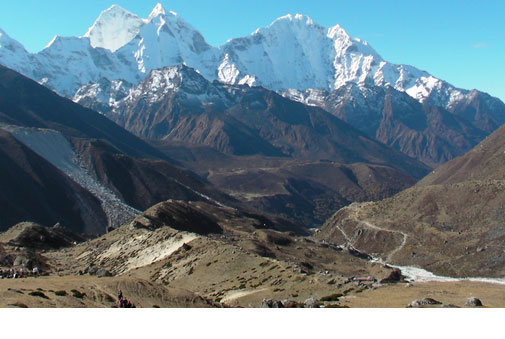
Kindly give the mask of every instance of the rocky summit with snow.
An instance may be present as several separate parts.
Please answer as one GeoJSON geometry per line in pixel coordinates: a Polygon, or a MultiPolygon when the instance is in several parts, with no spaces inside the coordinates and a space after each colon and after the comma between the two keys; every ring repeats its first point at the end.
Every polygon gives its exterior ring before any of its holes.
{"type": "MultiPolygon", "coordinates": [[[[62,95],[101,112],[110,111],[154,70],[183,64],[194,69],[206,79],[230,85],[261,86],[280,93],[289,99],[325,109],[368,135],[432,166],[445,162],[464,153],[505,122],[505,105],[498,99],[476,90],[471,91],[457,88],[445,81],[409,65],[398,65],[387,62],[365,41],[352,37],[339,25],[327,28],[317,24],[310,18],[301,14],[281,16],[271,24],[258,29],[248,36],[232,39],[218,47],[210,46],[201,33],[175,13],[158,4],[147,18],[141,18],[115,4],[104,11],[82,37],[56,37],[40,52],[31,54],[19,43],[0,30],[0,63],[33,79],[62,95]],[[386,92],[395,100],[386,99],[386,92]]],[[[143,88],[149,93],[157,90],[143,88]]]]}
{"type": "Polygon", "coordinates": [[[280,17],[268,26],[257,29],[249,36],[232,39],[220,47],[210,46],[198,31],[174,12],[167,11],[159,3],[147,18],[141,18],[116,5],[104,10],[83,37],[55,37],[42,52],[31,54],[4,32],[0,30],[0,63],[44,84],[61,94],[70,97],[81,87],[89,82],[97,82],[102,78],[113,80],[121,79],[138,84],[151,70],[173,65],[184,64],[197,70],[209,80],[217,80],[229,84],[260,85],[272,90],[295,89],[299,90],[316,89],[332,91],[352,82],[364,87],[372,85],[383,87],[389,86],[406,93],[420,102],[428,100],[449,108],[467,95],[468,91],[456,88],[448,83],[412,66],[392,64],[384,60],[366,41],[352,37],[339,25],[328,28],[322,27],[306,16],[298,14],[280,17]]]}

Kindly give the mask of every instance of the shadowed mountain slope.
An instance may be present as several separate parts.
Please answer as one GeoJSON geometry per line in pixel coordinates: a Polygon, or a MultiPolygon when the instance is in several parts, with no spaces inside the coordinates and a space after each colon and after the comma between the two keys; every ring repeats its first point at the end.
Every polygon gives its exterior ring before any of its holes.
{"type": "MultiPolygon", "coordinates": [[[[308,106],[285,98],[272,91],[259,87],[224,85],[216,82],[210,83],[194,70],[182,65],[152,71],[147,78],[120,100],[116,97],[112,98],[118,104],[102,112],[116,122],[138,136],[151,139],[173,141],[208,146],[226,154],[239,155],[253,155],[278,156],[306,160],[315,160],[326,159],[342,163],[365,162],[393,167],[418,178],[426,174],[428,167],[411,158],[380,143],[367,137],[356,129],[320,108],[308,106]]],[[[92,107],[103,108],[101,101],[96,95],[97,91],[84,91],[76,93],[74,100],[92,107]]]]}
{"type": "Polygon", "coordinates": [[[216,201],[220,200],[224,203],[235,203],[233,199],[205,184],[193,174],[178,168],[165,161],[168,157],[98,113],[82,107],[13,71],[0,67],[0,128],[2,140],[1,151],[5,155],[0,164],[0,169],[4,174],[1,178],[3,190],[1,199],[5,202],[0,226],[5,229],[19,222],[28,220],[50,225],[60,222],[78,233],[101,234],[109,227],[116,227],[155,203],[169,199],[216,201]]]}

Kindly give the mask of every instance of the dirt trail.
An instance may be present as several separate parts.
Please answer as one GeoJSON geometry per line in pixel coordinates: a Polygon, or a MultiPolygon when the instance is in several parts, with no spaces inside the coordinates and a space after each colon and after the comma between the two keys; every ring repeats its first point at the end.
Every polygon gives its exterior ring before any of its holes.
{"type": "MultiPolygon", "coordinates": [[[[357,215],[358,213],[357,205],[355,203],[345,207],[351,211],[349,218],[352,218],[360,224],[366,227],[381,231],[401,234],[403,236],[403,240],[401,244],[396,248],[391,251],[386,257],[385,262],[391,262],[394,255],[400,251],[406,244],[408,239],[408,235],[401,231],[388,229],[379,227],[369,222],[370,221],[360,220],[357,215]]],[[[337,223],[337,228],[340,230],[347,242],[358,250],[362,250],[355,247],[354,242],[337,223]]]]}

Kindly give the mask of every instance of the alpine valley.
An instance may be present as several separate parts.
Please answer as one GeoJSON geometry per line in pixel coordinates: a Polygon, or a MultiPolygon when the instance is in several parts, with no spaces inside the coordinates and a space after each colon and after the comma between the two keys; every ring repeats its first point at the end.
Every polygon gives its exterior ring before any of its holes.
{"type": "Polygon", "coordinates": [[[286,15],[244,37],[233,38],[218,48],[207,43],[204,36],[178,15],[159,4],[144,19],[114,4],[103,12],[81,37],[54,37],[42,51],[32,54],[0,28],[0,232],[0,307],[125,307],[127,298],[138,307],[428,307],[478,305],[465,299],[478,294],[485,306],[505,307],[505,227],[503,195],[505,103],[479,90],[464,90],[415,67],[388,63],[366,41],[350,37],[340,25],[324,28],[305,15],[286,15]],[[35,267],[43,273],[41,279],[31,276],[35,267]]]}

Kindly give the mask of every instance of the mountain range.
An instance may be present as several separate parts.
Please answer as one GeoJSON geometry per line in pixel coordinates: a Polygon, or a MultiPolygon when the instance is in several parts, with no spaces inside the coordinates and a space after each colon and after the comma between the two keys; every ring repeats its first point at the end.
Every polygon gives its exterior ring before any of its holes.
{"type": "Polygon", "coordinates": [[[82,37],[55,37],[42,52],[30,54],[19,43],[0,30],[0,63],[25,75],[69,98],[74,98],[77,92],[88,90],[87,96],[92,97],[94,85],[110,81],[110,91],[102,91],[95,100],[113,108],[118,93],[124,95],[142,82],[153,70],[183,64],[194,69],[210,82],[216,80],[223,84],[259,86],[278,92],[292,99],[327,110],[368,135],[433,167],[465,153],[505,121],[505,105],[498,99],[476,90],[471,91],[457,88],[445,81],[409,65],[395,65],[384,60],[366,41],[350,37],[341,26],[324,28],[305,15],[287,15],[276,20],[269,26],[258,29],[249,36],[232,39],[220,47],[210,46],[201,34],[174,12],[166,11],[159,3],[147,18],[141,18],[116,5],[105,10],[82,37]]]}
{"type": "Polygon", "coordinates": [[[115,5],[105,10],[81,37],[55,37],[41,52],[31,53],[0,29],[0,276],[0,307],[124,307],[126,297],[140,307],[322,307],[421,306],[450,307],[483,305],[480,299],[466,297],[478,292],[487,307],[505,304],[495,283],[504,284],[505,268],[505,125],[505,103],[481,91],[460,89],[414,66],[393,64],[384,60],[366,41],[350,37],[340,25],[324,28],[305,15],[286,15],[244,37],[235,38],[216,48],[208,44],[202,34],[179,16],[158,4],[145,19],[115,5]],[[46,278],[36,280],[25,273],[36,266],[46,278]],[[115,292],[122,290],[116,306],[115,292]]]}

